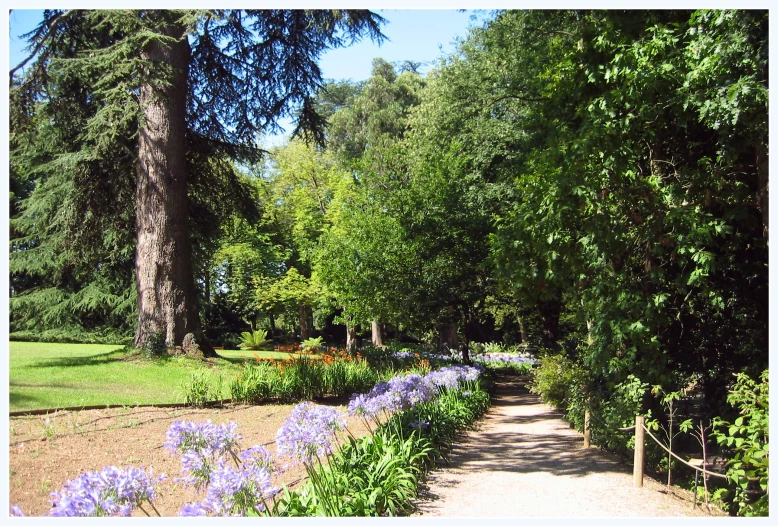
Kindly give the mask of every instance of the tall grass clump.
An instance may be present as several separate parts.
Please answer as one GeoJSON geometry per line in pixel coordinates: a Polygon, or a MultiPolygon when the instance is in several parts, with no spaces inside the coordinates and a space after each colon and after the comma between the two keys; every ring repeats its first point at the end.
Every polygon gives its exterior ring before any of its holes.
{"type": "Polygon", "coordinates": [[[191,375],[188,381],[183,384],[185,403],[192,404],[199,406],[203,406],[208,402],[221,400],[223,380],[222,376],[218,374],[212,374],[206,371],[196,370],[191,375]]]}
{"type": "Polygon", "coordinates": [[[288,401],[310,400],[326,396],[345,396],[355,392],[363,392],[370,389],[379,379],[380,375],[364,360],[347,356],[334,357],[330,354],[324,354],[320,356],[304,355],[285,360],[269,359],[245,364],[240,372],[230,383],[229,388],[233,400],[240,403],[254,404],[273,399],[288,401]]]}

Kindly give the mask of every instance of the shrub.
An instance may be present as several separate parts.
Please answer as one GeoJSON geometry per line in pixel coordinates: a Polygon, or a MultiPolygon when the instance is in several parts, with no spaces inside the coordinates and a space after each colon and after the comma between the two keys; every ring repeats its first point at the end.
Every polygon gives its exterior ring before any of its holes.
{"type": "Polygon", "coordinates": [[[309,338],[301,342],[301,347],[306,350],[312,350],[318,348],[322,346],[324,342],[323,338],[321,336],[314,338],[309,338]]]}
{"type": "Polygon", "coordinates": [[[741,415],[732,424],[719,418],[714,421],[714,435],[718,443],[733,448],[733,456],[728,463],[727,477],[735,485],[734,500],[738,506],[738,515],[749,516],[767,516],[769,509],[768,481],[769,459],[768,437],[769,433],[769,394],[768,369],[761,374],[758,383],[745,374],[738,374],[735,385],[727,399],[730,404],[738,409],[741,415]]]}
{"type": "Polygon", "coordinates": [[[229,387],[231,396],[235,402],[247,404],[258,404],[274,396],[276,392],[280,391],[280,376],[277,368],[269,363],[261,363],[253,364],[249,363],[244,365],[242,370],[237,377],[232,380],[229,387]]]}
{"type": "Polygon", "coordinates": [[[540,364],[532,372],[531,392],[539,395],[542,401],[560,410],[567,410],[571,397],[571,391],[578,368],[575,363],[562,355],[547,355],[540,360],[540,364]]]}
{"type": "Polygon", "coordinates": [[[167,356],[167,347],[164,334],[161,332],[156,332],[148,337],[141,347],[141,353],[146,358],[155,358],[167,356]]]}
{"type": "Polygon", "coordinates": [[[254,333],[246,331],[241,333],[242,341],[239,345],[239,348],[245,350],[257,350],[270,341],[267,339],[268,333],[265,329],[258,329],[253,332],[254,333]]]}

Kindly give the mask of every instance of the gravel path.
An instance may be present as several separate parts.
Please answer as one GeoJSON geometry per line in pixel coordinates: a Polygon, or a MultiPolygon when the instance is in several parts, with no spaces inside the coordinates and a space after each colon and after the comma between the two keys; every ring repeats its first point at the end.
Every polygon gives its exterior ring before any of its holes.
{"type": "Polygon", "coordinates": [[[485,416],[479,430],[472,432],[456,446],[450,457],[450,464],[432,472],[421,492],[416,516],[433,517],[679,517],[710,516],[706,510],[692,509],[691,492],[684,497],[664,492],[664,486],[646,476],[643,488],[633,488],[631,467],[620,463],[617,458],[594,447],[584,449],[582,435],[570,427],[560,414],[544,404],[524,387],[524,380],[515,378],[498,379],[492,406],[485,416]]]}

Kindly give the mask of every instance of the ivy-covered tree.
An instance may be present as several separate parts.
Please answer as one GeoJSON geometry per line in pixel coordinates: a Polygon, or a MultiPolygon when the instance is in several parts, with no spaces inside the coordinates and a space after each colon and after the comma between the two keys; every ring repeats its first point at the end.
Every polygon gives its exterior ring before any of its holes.
{"type": "MultiPolygon", "coordinates": [[[[64,211],[54,202],[53,212],[64,219],[46,228],[47,233],[57,232],[67,246],[87,251],[87,242],[101,252],[106,230],[83,227],[91,216],[97,225],[123,214],[133,216],[135,281],[137,286],[137,320],[133,342],[140,347],[157,334],[162,334],[168,345],[180,344],[187,333],[201,334],[192,258],[190,182],[208,171],[201,168],[204,159],[229,159],[235,161],[258,161],[263,152],[256,146],[259,134],[277,130],[279,117],[296,115],[296,132],[309,132],[315,140],[323,140],[323,121],[314,109],[312,95],[322,82],[316,61],[325,49],[347,45],[365,35],[380,41],[380,17],[368,11],[280,10],[160,10],[64,11],[46,10],[41,24],[29,36],[32,65],[21,77],[14,77],[19,67],[11,71],[14,103],[22,106],[15,113],[27,116],[14,127],[21,148],[15,149],[13,162],[37,170],[36,183],[40,188],[57,179],[66,189],[68,204],[79,205],[64,211]],[[55,142],[43,141],[43,133],[55,142]]],[[[24,205],[26,222],[34,223],[37,218],[33,201],[24,205]]],[[[46,249],[44,245],[29,245],[24,257],[29,259],[46,249]]],[[[207,355],[214,351],[201,336],[200,343],[207,355]]],[[[124,238],[118,242],[124,250],[129,244],[124,238]]]]}

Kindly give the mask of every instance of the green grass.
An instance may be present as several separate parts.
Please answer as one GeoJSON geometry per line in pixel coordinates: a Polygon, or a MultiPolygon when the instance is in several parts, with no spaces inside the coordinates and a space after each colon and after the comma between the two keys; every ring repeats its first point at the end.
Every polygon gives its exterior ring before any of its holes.
{"type": "Polygon", "coordinates": [[[10,364],[9,410],[13,411],[89,405],[118,404],[128,405],[184,402],[182,385],[189,382],[194,371],[211,367],[211,374],[222,374],[226,380],[238,370],[237,363],[254,358],[254,353],[264,357],[284,358],[288,353],[248,351],[218,351],[224,359],[210,359],[207,363],[182,357],[159,360],[142,360],[124,352],[122,347],[113,345],[10,342],[10,364]]]}

